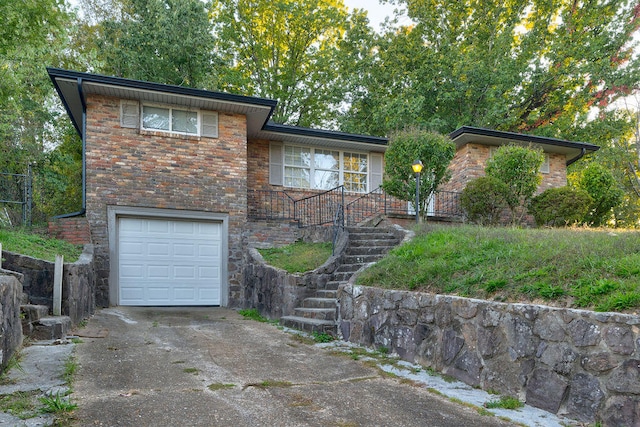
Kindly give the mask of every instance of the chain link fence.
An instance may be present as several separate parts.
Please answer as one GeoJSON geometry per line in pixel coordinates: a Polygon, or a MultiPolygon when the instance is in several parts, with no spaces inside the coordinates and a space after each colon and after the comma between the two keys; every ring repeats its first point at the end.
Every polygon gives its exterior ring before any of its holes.
{"type": "Polygon", "coordinates": [[[30,166],[25,174],[0,173],[0,227],[12,227],[23,226],[30,227],[32,223],[33,191],[33,180],[30,166]]]}

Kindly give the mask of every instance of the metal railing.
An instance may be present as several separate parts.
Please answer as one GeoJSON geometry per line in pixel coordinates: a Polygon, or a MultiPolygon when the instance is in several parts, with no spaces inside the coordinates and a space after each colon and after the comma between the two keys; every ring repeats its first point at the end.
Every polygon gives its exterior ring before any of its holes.
{"type": "MultiPolygon", "coordinates": [[[[333,189],[317,194],[295,199],[284,191],[266,191],[257,190],[249,193],[249,219],[296,221],[302,227],[335,223],[336,218],[340,218],[340,224],[349,226],[356,225],[378,214],[391,215],[414,215],[413,206],[408,202],[399,200],[386,194],[379,188],[371,192],[360,196],[345,204],[344,186],[340,186],[333,189]]],[[[448,191],[436,191],[430,196],[426,213],[427,217],[450,219],[462,219],[463,213],[460,204],[460,193],[448,191]]]]}

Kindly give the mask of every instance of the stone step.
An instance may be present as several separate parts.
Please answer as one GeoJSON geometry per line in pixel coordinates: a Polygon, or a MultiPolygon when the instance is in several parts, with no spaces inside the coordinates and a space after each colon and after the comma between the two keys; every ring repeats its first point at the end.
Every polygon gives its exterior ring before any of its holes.
{"type": "Polygon", "coordinates": [[[316,295],[320,298],[327,298],[336,299],[337,297],[337,289],[322,289],[316,291],[316,295]]]}
{"type": "Polygon", "coordinates": [[[44,305],[29,304],[25,304],[20,306],[20,310],[22,317],[23,322],[31,323],[36,322],[41,318],[49,316],[49,310],[48,306],[44,305]]]}
{"type": "Polygon", "coordinates": [[[294,316],[302,317],[308,319],[325,320],[329,320],[335,322],[336,318],[336,307],[330,308],[311,308],[299,307],[294,309],[294,316]]]}
{"type": "Polygon", "coordinates": [[[383,240],[397,240],[397,237],[392,234],[386,233],[387,232],[367,233],[354,232],[349,234],[349,241],[360,241],[383,240]]]}
{"type": "Polygon", "coordinates": [[[335,298],[310,297],[312,298],[307,298],[303,300],[303,308],[314,308],[331,309],[335,309],[337,302],[335,298]]]}
{"type": "Polygon", "coordinates": [[[53,340],[65,338],[71,329],[71,319],[67,316],[56,316],[54,317],[45,317],[41,318],[36,322],[26,324],[27,331],[25,331],[25,324],[23,324],[23,333],[27,336],[34,340],[53,340]]]}
{"type": "Polygon", "coordinates": [[[393,234],[391,229],[386,228],[382,227],[347,227],[347,231],[348,230],[350,234],[371,234],[382,233],[393,234]]]}
{"type": "Polygon", "coordinates": [[[285,316],[280,319],[280,322],[283,326],[308,332],[326,333],[336,337],[337,334],[337,327],[335,321],[327,320],[322,320],[297,316],[285,316]]]}

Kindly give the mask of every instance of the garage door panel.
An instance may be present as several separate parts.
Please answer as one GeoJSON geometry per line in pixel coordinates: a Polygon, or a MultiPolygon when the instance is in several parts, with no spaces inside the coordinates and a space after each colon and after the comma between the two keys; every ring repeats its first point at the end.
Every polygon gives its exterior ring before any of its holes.
{"type": "Polygon", "coordinates": [[[220,305],[222,259],[222,223],[173,220],[169,219],[119,218],[118,229],[119,303],[125,305],[220,305]]]}

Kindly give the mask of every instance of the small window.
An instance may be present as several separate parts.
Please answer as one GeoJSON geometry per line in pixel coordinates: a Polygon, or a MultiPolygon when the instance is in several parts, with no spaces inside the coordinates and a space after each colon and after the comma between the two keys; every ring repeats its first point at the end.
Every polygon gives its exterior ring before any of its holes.
{"type": "Polygon", "coordinates": [[[198,135],[198,112],[194,111],[183,110],[164,107],[150,106],[143,106],[143,112],[142,123],[143,129],[164,131],[185,134],[198,135]]]}
{"type": "Polygon", "coordinates": [[[543,173],[547,174],[550,173],[550,162],[549,155],[546,153],[544,153],[544,160],[540,168],[540,172],[543,173]]]}

